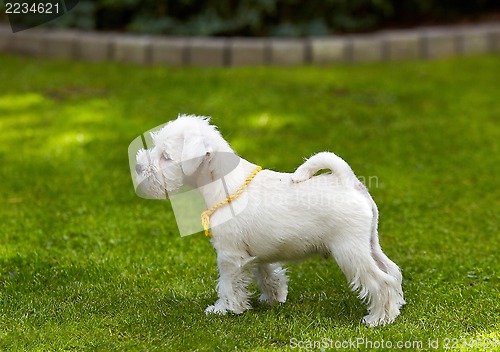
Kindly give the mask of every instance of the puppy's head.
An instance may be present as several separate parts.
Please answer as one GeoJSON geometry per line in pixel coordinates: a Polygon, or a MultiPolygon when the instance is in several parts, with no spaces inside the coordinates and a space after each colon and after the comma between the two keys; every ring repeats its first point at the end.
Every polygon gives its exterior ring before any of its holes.
{"type": "Polygon", "coordinates": [[[141,194],[151,198],[164,199],[168,197],[168,193],[175,192],[185,184],[194,185],[202,170],[207,170],[214,152],[229,148],[228,144],[224,141],[215,127],[209,124],[209,118],[203,117],[181,115],[175,120],[168,123],[158,131],[150,133],[152,144],[151,148],[138,150],[136,157],[135,164],[136,183],[141,194]]]}

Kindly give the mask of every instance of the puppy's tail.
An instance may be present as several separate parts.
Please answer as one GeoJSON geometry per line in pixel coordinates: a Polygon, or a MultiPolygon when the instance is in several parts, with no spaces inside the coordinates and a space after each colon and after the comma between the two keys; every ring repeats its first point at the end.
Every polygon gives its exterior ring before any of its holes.
{"type": "Polygon", "coordinates": [[[359,182],[349,165],[341,158],[334,153],[326,152],[321,152],[314,155],[305,161],[302,165],[298,167],[294,174],[292,174],[292,181],[296,183],[304,181],[311,178],[316,173],[321,170],[327,169],[332,171],[337,176],[341,182],[346,184],[351,183],[359,184],[359,182]]]}

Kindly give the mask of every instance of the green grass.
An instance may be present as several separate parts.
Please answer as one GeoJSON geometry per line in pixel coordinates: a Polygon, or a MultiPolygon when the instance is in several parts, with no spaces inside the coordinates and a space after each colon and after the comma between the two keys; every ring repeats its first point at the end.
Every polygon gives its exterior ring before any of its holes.
{"type": "Polygon", "coordinates": [[[428,350],[428,341],[439,341],[439,348],[476,342],[500,346],[500,305],[499,222],[500,58],[495,56],[434,61],[318,68],[198,69],[145,68],[113,64],[84,64],[0,56],[0,349],[12,351],[37,350],[291,350],[290,341],[343,341],[362,339],[373,343],[422,342],[422,350],[428,350]],[[289,265],[291,281],[287,304],[277,307],[260,306],[254,297],[254,309],[242,315],[205,316],[204,308],[215,301],[216,262],[214,249],[202,234],[180,238],[169,203],[136,197],[129,174],[127,146],[142,132],[176,117],[179,112],[209,115],[240,155],[264,167],[291,172],[310,154],[328,149],[347,159],[357,174],[370,181],[370,190],[381,211],[380,236],[383,249],[403,270],[407,304],[393,326],[370,329],[359,324],[366,309],[349,290],[344,277],[333,261],[316,258],[289,265]]]}

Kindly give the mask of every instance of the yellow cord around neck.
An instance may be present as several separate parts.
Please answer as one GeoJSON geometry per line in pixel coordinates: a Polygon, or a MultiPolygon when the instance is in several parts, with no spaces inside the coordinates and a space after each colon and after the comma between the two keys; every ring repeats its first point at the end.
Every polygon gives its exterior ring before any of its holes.
{"type": "Polygon", "coordinates": [[[210,220],[210,216],[219,208],[231,202],[235,199],[241,195],[251,181],[262,169],[260,166],[257,166],[251,174],[247,178],[242,186],[232,195],[228,196],[225,200],[220,202],[216,204],[206,211],[202,212],[201,217],[202,223],[204,230],[206,236],[212,238],[213,238],[212,234],[209,232],[210,220]]]}

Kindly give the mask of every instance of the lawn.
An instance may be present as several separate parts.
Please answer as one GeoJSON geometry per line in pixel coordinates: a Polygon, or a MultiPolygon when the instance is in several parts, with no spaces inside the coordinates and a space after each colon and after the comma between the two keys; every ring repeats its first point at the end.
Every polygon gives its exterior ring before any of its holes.
{"type": "Polygon", "coordinates": [[[422,350],[451,347],[500,349],[499,175],[500,171],[500,57],[492,56],[435,61],[327,67],[214,69],[141,67],[105,63],[93,64],[20,58],[0,56],[0,349],[9,351],[84,350],[114,351],[133,350],[222,350],[296,350],[300,347],[396,348],[401,343],[422,350]],[[210,242],[202,233],[180,238],[169,202],[141,199],[135,195],[129,171],[127,147],[142,132],[176,117],[178,113],[209,115],[241,156],[270,169],[291,172],[312,153],[329,149],[343,157],[366,182],[380,210],[380,240],[384,251],[403,269],[406,304],[394,325],[369,329],[359,323],[366,309],[350,291],[342,273],[333,261],[317,258],[290,264],[290,291],[286,305],[271,307],[259,305],[255,295],[254,309],[241,315],[205,316],[204,309],[216,300],[216,258],[210,242]]]}

